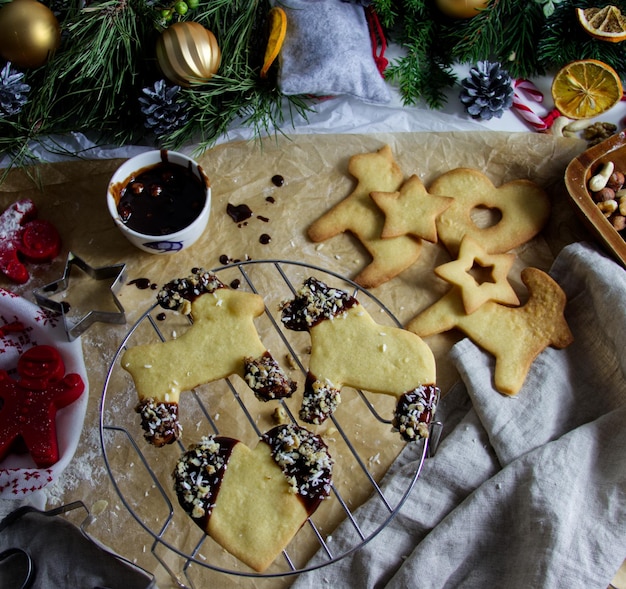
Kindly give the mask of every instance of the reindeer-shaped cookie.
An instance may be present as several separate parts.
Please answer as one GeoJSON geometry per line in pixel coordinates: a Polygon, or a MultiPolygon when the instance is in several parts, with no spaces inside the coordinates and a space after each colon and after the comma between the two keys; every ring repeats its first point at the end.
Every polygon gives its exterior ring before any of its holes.
{"type": "Polygon", "coordinates": [[[164,308],[177,309],[182,308],[185,313],[190,312],[194,322],[186,332],[174,340],[136,346],[128,349],[122,357],[122,367],[132,375],[139,400],[137,411],[141,414],[145,438],[154,445],[159,446],[173,442],[180,436],[181,428],[178,419],[178,404],[180,392],[233,375],[242,377],[261,401],[291,396],[297,385],[287,378],[259,337],[253,321],[265,311],[264,299],[258,294],[230,289],[220,282],[214,274],[196,268],[190,277],[169,282],[158,295],[159,302],[164,308]]]}
{"type": "Polygon", "coordinates": [[[546,273],[536,268],[528,267],[521,272],[521,279],[529,290],[529,298],[523,306],[510,307],[490,301],[483,304],[471,314],[466,313],[460,288],[454,287],[440,299],[409,322],[407,329],[423,337],[457,328],[463,332],[478,345],[495,357],[494,383],[497,390],[508,395],[516,395],[522,386],[532,362],[548,345],[560,349],[569,345],[574,339],[563,315],[566,302],[565,294],[558,284],[546,273]]]}
{"type": "Polygon", "coordinates": [[[422,246],[422,240],[411,235],[406,235],[385,239],[381,237],[385,221],[385,217],[369,195],[373,192],[394,192],[400,189],[404,179],[403,174],[393,157],[390,146],[386,145],[377,152],[358,154],[350,158],[349,171],[359,182],[349,195],[313,223],[308,230],[308,236],[315,242],[324,241],[345,232],[350,232],[362,243],[372,257],[372,262],[356,276],[355,281],[365,288],[373,288],[389,280],[413,264],[419,257],[422,246]]]}
{"type": "MultiPolygon", "coordinates": [[[[409,403],[416,412],[415,427],[419,423],[427,425],[434,412],[437,395],[435,391],[436,371],[434,355],[426,343],[415,334],[400,328],[378,324],[356,298],[339,289],[331,288],[315,278],[308,278],[293,300],[283,303],[281,319],[287,328],[297,331],[308,331],[311,338],[311,352],[300,418],[305,422],[319,424],[333,413],[340,401],[340,391],[344,386],[394,396],[400,401],[408,394],[415,395],[416,402],[409,403]]],[[[421,432],[414,431],[415,436],[427,437],[427,431],[420,427],[421,432]]],[[[394,425],[402,421],[397,414],[394,425]]]]}

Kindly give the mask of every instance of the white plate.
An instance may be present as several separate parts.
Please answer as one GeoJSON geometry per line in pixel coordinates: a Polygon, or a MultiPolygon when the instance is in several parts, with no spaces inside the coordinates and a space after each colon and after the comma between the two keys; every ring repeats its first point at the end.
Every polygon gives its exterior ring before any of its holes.
{"type": "Polygon", "coordinates": [[[24,332],[10,333],[0,336],[0,370],[4,370],[14,377],[18,358],[26,350],[36,345],[51,345],[59,351],[65,364],[66,373],[78,373],[85,383],[85,390],[74,403],[58,411],[56,421],[60,460],[49,468],[37,468],[29,454],[9,454],[0,463],[0,499],[20,499],[44,487],[57,479],[70,462],[76,450],[81,433],[87,406],[89,388],[80,339],[68,343],[61,317],[43,309],[21,297],[0,287],[0,327],[16,321],[21,322],[25,328],[24,332]]]}

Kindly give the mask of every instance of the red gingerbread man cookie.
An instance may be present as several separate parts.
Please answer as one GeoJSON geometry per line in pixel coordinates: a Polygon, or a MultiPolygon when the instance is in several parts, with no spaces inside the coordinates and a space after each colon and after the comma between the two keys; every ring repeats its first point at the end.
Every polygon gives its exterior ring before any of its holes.
{"type": "Polygon", "coordinates": [[[46,262],[57,256],[61,248],[61,239],[53,224],[45,220],[37,219],[37,210],[33,201],[29,199],[24,199],[14,203],[0,215],[0,271],[12,281],[19,284],[25,283],[29,277],[28,271],[23,262],[22,258],[35,262],[46,262]]]}
{"type": "Polygon", "coordinates": [[[69,405],[80,397],[85,387],[83,380],[78,374],[65,374],[65,366],[58,350],[52,346],[38,345],[24,352],[19,358],[17,368],[18,380],[11,378],[6,371],[0,371],[0,461],[18,444],[24,445],[39,468],[49,467],[59,460],[59,453],[56,424],[56,411],[69,405]]]}

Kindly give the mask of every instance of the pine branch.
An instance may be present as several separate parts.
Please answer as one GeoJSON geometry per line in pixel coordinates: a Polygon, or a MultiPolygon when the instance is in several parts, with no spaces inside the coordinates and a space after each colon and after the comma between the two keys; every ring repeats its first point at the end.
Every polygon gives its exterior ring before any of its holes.
{"type": "Polygon", "coordinates": [[[406,56],[400,58],[390,65],[385,73],[387,79],[398,86],[405,105],[416,105],[422,99],[431,109],[440,109],[446,102],[446,96],[445,89],[454,85],[456,77],[450,68],[443,65],[435,64],[410,51],[406,56]]]}
{"type": "Polygon", "coordinates": [[[306,118],[308,108],[302,97],[282,97],[273,80],[261,81],[259,73],[267,40],[266,17],[270,7],[266,0],[214,0],[207,4],[205,10],[194,15],[194,20],[214,32],[221,48],[222,60],[218,74],[212,77],[206,84],[182,91],[180,99],[188,104],[188,121],[168,137],[162,139],[161,143],[165,148],[175,149],[193,140],[201,151],[213,145],[219,137],[223,136],[234,123],[250,128],[256,137],[276,133],[288,117],[295,112],[306,118]],[[286,106],[286,116],[282,110],[286,106]]]}
{"type": "Polygon", "coordinates": [[[374,0],[373,5],[383,27],[390,29],[394,28],[398,14],[394,5],[394,0],[374,0]]]}
{"type": "Polygon", "coordinates": [[[406,0],[392,4],[387,0],[378,0],[375,5],[377,11],[382,11],[381,19],[391,30],[390,35],[393,41],[401,45],[405,51],[405,55],[392,62],[385,73],[386,80],[398,85],[404,104],[413,105],[422,100],[431,108],[440,109],[446,101],[445,89],[452,85],[456,79],[451,69],[452,62],[447,47],[442,43],[439,35],[440,29],[437,19],[438,15],[431,2],[420,0],[406,0]]]}
{"type": "MultiPolygon", "coordinates": [[[[589,36],[578,23],[575,8],[589,8],[589,2],[584,0],[566,0],[557,6],[554,13],[550,19],[538,46],[537,51],[539,61],[546,70],[556,70],[572,61],[580,59],[597,59],[613,67],[623,80],[626,76],[626,56],[623,43],[611,43],[597,40],[589,36]]],[[[595,0],[592,6],[600,8],[610,4],[617,6],[626,15],[626,0],[613,0],[609,2],[595,0]]]]}
{"type": "MultiPolygon", "coordinates": [[[[135,142],[147,134],[138,100],[143,88],[163,78],[153,53],[156,40],[165,25],[156,6],[143,0],[107,0],[82,8],[79,0],[69,0],[61,19],[64,33],[62,46],[46,66],[28,72],[28,81],[32,89],[27,106],[14,121],[0,120],[0,148],[4,152],[14,151],[18,160],[27,158],[29,142],[45,134],[65,133],[79,129],[99,133],[102,141],[117,144],[135,142]]],[[[212,145],[234,120],[249,125],[257,132],[274,128],[285,121],[279,105],[282,99],[274,85],[260,80],[259,71],[267,37],[265,19],[270,6],[268,0],[212,0],[184,18],[201,23],[216,35],[222,54],[220,72],[205,85],[181,92],[180,100],[187,103],[188,122],[168,137],[154,139],[164,146],[181,146],[199,137],[202,146],[212,145]]],[[[299,96],[287,99],[288,111],[306,115],[305,103],[299,96]]]]}
{"type": "Polygon", "coordinates": [[[128,108],[129,96],[135,96],[135,87],[141,77],[139,72],[145,68],[144,43],[154,29],[153,11],[146,13],[143,3],[135,0],[113,0],[75,12],[63,23],[68,37],[49,63],[32,74],[30,106],[18,120],[26,129],[36,124],[40,134],[69,132],[81,125],[81,130],[103,131],[119,141],[133,138],[139,108],[128,108]]]}
{"type": "MultiPolygon", "coordinates": [[[[142,141],[147,133],[138,100],[143,90],[163,79],[154,54],[155,41],[168,23],[162,22],[157,0],[93,0],[85,7],[82,0],[63,0],[59,17],[63,33],[61,46],[46,66],[26,71],[24,80],[31,88],[26,105],[9,119],[0,119],[0,152],[10,155],[18,165],[33,158],[31,143],[41,137],[79,130],[98,134],[102,141],[120,144],[142,141]]],[[[560,0],[552,15],[545,16],[541,0],[491,0],[484,11],[469,20],[451,19],[440,13],[434,0],[372,0],[389,41],[400,45],[403,53],[387,68],[386,79],[399,87],[405,105],[424,103],[431,108],[442,108],[449,90],[457,81],[451,66],[456,62],[473,64],[483,60],[498,60],[513,77],[528,77],[554,71],[575,59],[597,59],[613,66],[623,80],[626,76],[626,45],[609,43],[588,36],[577,21],[575,7],[617,5],[626,15],[626,0],[560,0]]],[[[267,41],[267,17],[271,0],[202,0],[200,7],[177,19],[197,21],[215,34],[223,57],[218,74],[204,84],[175,94],[176,106],[183,106],[187,117],[176,130],[154,141],[172,149],[196,141],[201,148],[210,147],[235,123],[249,127],[256,136],[280,132],[281,126],[295,113],[306,118],[309,104],[305,96],[283,97],[272,78],[263,81],[259,75],[267,41]]],[[[0,0],[1,6],[11,0],[0,0]]]]}
{"type": "Polygon", "coordinates": [[[491,0],[485,9],[471,19],[449,22],[444,25],[442,35],[453,48],[453,59],[461,63],[473,64],[482,60],[500,61],[514,77],[529,77],[540,72],[541,68],[537,56],[536,46],[544,25],[545,19],[540,5],[533,0],[491,0]]]}

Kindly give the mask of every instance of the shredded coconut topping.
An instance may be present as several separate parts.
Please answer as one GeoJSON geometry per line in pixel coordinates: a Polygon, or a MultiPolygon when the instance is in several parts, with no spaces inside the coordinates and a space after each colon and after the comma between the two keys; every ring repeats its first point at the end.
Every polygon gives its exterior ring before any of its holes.
{"type": "Polygon", "coordinates": [[[359,302],[345,291],[330,287],[313,276],[306,280],[294,299],[290,301],[286,301],[281,304],[282,315],[281,320],[287,328],[296,331],[305,331],[325,319],[332,319],[341,315],[359,302]]]}
{"type": "Polygon", "coordinates": [[[299,415],[300,419],[307,423],[318,425],[322,424],[337,408],[341,401],[340,391],[329,382],[322,382],[312,377],[308,377],[306,383],[299,415]]]}
{"type": "Polygon", "coordinates": [[[141,401],[137,406],[135,410],[141,416],[141,424],[144,431],[144,438],[153,445],[159,447],[172,443],[178,439],[182,431],[182,427],[178,419],[178,403],[171,403],[159,402],[152,398],[148,398],[141,401]]]}
{"type": "Polygon", "coordinates": [[[266,351],[263,355],[256,359],[250,357],[244,358],[244,377],[245,381],[254,392],[256,397],[262,401],[268,401],[274,399],[290,397],[297,387],[297,383],[288,378],[270,353],[266,351]]]}
{"type": "Polygon", "coordinates": [[[189,302],[206,293],[212,293],[221,288],[227,288],[217,277],[214,273],[205,270],[201,268],[194,268],[191,275],[185,278],[178,278],[171,281],[164,285],[157,295],[157,301],[160,306],[166,309],[177,310],[183,310],[183,312],[188,313],[190,309],[189,302]]]}
{"type": "MultiPolygon", "coordinates": [[[[325,499],[330,493],[333,462],[326,445],[320,437],[294,424],[277,426],[262,436],[261,441],[270,445],[273,458],[284,474],[293,492],[299,496],[306,505],[309,512],[313,512],[321,500],[325,499]]],[[[181,456],[172,474],[176,494],[181,507],[204,529],[214,507],[224,474],[234,447],[239,441],[231,438],[216,436],[206,436],[198,443],[193,445],[181,456]]]]}
{"type": "Polygon", "coordinates": [[[429,434],[429,426],[434,416],[439,398],[440,394],[440,389],[433,385],[422,385],[402,395],[397,404],[394,417],[392,424],[395,430],[399,431],[403,438],[407,441],[413,441],[419,438],[428,438],[429,434]]]}
{"type": "Polygon", "coordinates": [[[308,504],[316,507],[318,502],[329,496],[332,475],[333,461],[322,438],[295,424],[278,425],[262,436],[262,440],[270,445],[274,459],[284,472],[293,492],[301,496],[308,504]]]}
{"type": "Polygon", "coordinates": [[[229,456],[236,441],[228,439],[228,443],[220,443],[219,439],[213,436],[202,437],[200,442],[191,446],[178,461],[173,474],[175,489],[180,505],[192,518],[203,521],[209,517],[215,503],[220,483],[223,477],[223,472],[227,466],[229,456]]]}

